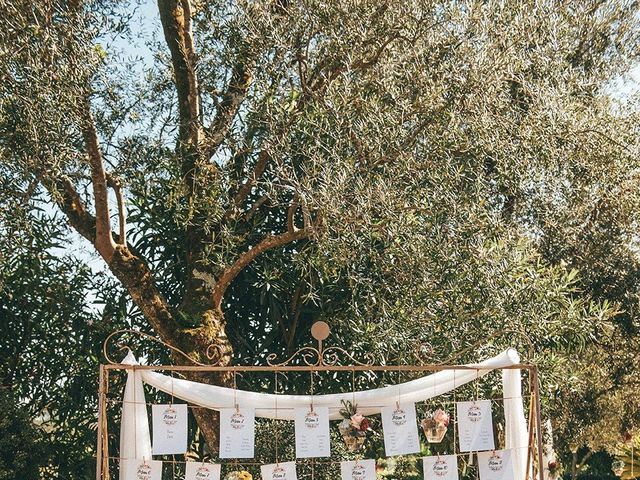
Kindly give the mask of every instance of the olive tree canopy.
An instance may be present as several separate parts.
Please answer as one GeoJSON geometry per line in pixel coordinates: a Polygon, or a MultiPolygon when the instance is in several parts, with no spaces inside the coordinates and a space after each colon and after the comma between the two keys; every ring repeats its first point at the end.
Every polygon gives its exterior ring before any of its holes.
{"type": "MultiPolygon", "coordinates": [[[[337,338],[355,352],[370,350],[381,359],[410,354],[418,342],[432,359],[440,360],[501,330],[527,332],[546,371],[543,386],[549,405],[568,407],[571,392],[601,399],[593,418],[556,416],[559,431],[594,449],[602,447],[589,432],[614,395],[634,395],[633,370],[638,368],[639,263],[638,259],[639,167],[639,121],[636,98],[619,98],[612,83],[638,61],[640,27],[638,6],[630,1],[437,2],[433,1],[218,1],[158,0],[154,29],[133,28],[135,3],[103,1],[33,2],[18,0],[1,5],[5,25],[0,36],[0,169],[6,181],[5,200],[20,198],[25,208],[56,208],[73,230],[91,244],[149,326],[161,338],[202,362],[208,345],[216,345],[220,362],[258,361],[265,351],[286,352],[307,339],[308,326],[319,317],[331,323],[337,338]],[[153,56],[132,59],[119,47],[123,41],[146,42],[153,56]],[[576,381],[561,383],[570,370],[576,381]]],[[[638,422],[638,402],[620,402],[629,413],[608,426],[610,433],[633,428],[638,422]]],[[[200,427],[209,443],[215,442],[215,423],[206,412],[196,410],[200,427]]],[[[526,345],[520,334],[493,343],[526,345]]],[[[2,221],[8,223],[17,210],[7,207],[2,221]]]]}

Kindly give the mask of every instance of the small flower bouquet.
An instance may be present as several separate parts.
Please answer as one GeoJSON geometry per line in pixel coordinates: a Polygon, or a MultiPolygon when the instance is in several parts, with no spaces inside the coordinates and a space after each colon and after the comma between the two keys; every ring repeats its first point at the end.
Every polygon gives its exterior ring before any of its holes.
{"type": "Polygon", "coordinates": [[[244,471],[234,471],[230,472],[225,475],[224,480],[252,480],[252,476],[249,472],[242,470],[244,471]]]}
{"type": "Polygon", "coordinates": [[[343,419],[338,428],[342,436],[349,451],[354,452],[359,451],[363,446],[367,437],[367,433],[370,429],[369,421],[366,417],[357,411],[357,406],[348,401],[342,400],[343,408],[339,411],[343,419]]]}
{"type": "Polygon", "coordinates": [[[447,431],[450,419],[449,414],[442,410],[439,409],[434,412],[428,414],[426,418],[421,421],[421,426],[428,442],[431,443],[440,443],[443,439],[447,431]]]}

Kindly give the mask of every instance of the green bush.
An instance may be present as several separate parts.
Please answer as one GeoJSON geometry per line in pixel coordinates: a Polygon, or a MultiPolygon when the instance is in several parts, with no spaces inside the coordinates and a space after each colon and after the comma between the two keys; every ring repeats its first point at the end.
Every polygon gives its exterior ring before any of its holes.
{"type": "Polygon", "coordinates": [[[21,408],[12,394],[7,389],[0,389],[0,430],[0,480],[13,480],[19,478],[23,480],[37,480],[39,476],[39,466],[45,456],[45,446],[43,442],[41,432],[30,419],[26,411],[21,408]]]}

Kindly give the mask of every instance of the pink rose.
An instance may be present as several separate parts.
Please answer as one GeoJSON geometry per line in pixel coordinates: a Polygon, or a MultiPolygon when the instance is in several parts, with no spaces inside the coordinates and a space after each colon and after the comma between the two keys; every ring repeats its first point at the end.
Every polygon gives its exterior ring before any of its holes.
{"type": "Polygon", "coordinates": [[[435,422],[446,427],[449,423],[449,414],[444,411],[440,409],[438,409],[433,413],[432,417],[435,422]]]}
{"type": "Polygon", "coordinates": [[[359,429],[361,424],[365,417],[362,414],[358,413],[354,414],[356,415],[351,416],[351,424],[357,429],[359,429]]]}

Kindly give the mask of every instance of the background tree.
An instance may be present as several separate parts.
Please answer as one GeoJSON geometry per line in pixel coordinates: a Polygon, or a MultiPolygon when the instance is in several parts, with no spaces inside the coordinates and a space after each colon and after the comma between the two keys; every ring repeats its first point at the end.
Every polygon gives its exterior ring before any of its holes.
{"type": "MultiPolygon", "coordinates": [[[[482,339],[497,337],[487,348],[520,342],[495,336],[504,329],[529,333],[543,369],[548,411],[566,405],[569,391],[591,396],[589,357],[603,358],[598,378],[611,379],[599,397],[604,406],[616,395],[634,396],[633,369],[637,360],[637,312],[638,114],[633,102],[620,102],[613,95],[609,83],[638,60],[638,11],[634,2],[452,2],[198,2],[159,0],[159,36],[148,36],[154,62],[127,61],[110,43],[117,37],[131,38],[129,5],[119,2],[12,2],[3,5],[7,26],[0,36],[0,154],[5,171],[23,193],[36,194],[62,212],[73,229],[91,243],[146,323],[163,339],[201,361],[208,346],[215,345],[223,365],[237,359],[257,363],[268,350],[284,353],[305,340],[310,322],[321,317],[331,320],[338,342],[389,360],[414,351],[416,341],[429,346],[428,355],[438,361],[482,339]],[[578,385],[561,382],[569,371],[578,385]]],[[[638,421],[637,402],[628,404],[628,416],[604,425],[609,433],[635,428],[638,421]]],[[[207,443],[215,445],[215,421],[205,410],[195,410],[207,443]]],[[[599,417],[569,419],[586,432],[599,417]]],[[[200,380],[225,382],[226,378],[196,377],[200,380]]]]}

